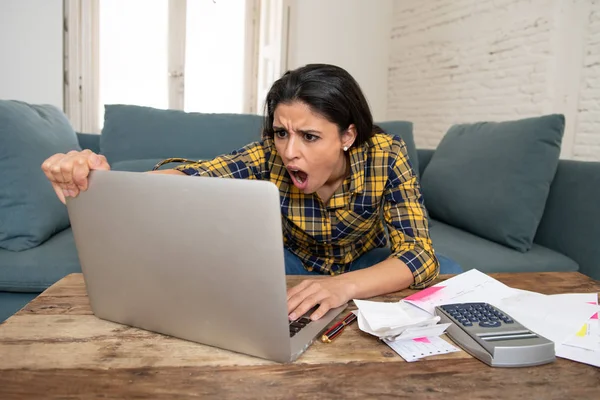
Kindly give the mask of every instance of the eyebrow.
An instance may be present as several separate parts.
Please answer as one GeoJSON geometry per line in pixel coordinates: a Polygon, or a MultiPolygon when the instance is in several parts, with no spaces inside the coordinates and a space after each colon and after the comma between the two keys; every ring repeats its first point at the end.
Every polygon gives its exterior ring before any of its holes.
{"type": "MultiPolygon", "coordinates": [[[[321,134],[321,132],[317,130],[313,129],[300,129],[296,131],[299,132],[303,134],[321,134]]],[[[273,130],[288,130],[283,127],[274,125],[273,125],[273,130]]]]}

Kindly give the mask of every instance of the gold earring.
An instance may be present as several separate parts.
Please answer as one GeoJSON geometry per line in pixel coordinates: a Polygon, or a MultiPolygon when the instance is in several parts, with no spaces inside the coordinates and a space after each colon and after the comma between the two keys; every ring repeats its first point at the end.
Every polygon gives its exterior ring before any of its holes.
{"type": "Polygon", "coordinates": [[[344,151],[347,151],[348,149],[347,145],[346,147],[345,145],[343,148],[344,151]]]}

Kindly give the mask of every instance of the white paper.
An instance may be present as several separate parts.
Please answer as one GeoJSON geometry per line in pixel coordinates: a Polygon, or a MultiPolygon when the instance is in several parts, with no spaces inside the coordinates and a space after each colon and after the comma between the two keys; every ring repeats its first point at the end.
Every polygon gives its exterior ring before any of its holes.
{"type": "Polygon", "coordinates": [[[444,304],[474,302],[486,302],[491,303],[515,294],[515,290],[487,275],[475,269],[472,269],[440,283],[423,290],[421,292],[406,298],[402,301],[412,304],[424,310],[433,315],[435,312],[435,307],[444,304]]]}
{"type": "Polygon", "coordinates": [[[567,345],[560,345],[555,348],[556,356],[591,365],[598,367],[600,367],[600,352],[567,345]]]}
{"type": "MultiPolygon", "coordinates": [[[[600,322],[598,318],[598,314],[595,314],[592,319],[589,319],[580,329],[577,333],[569,338],[564,344],[566,345],[594,351],[600,351],[600,322]]],[[[560,297],[567,301],[573,300],[590,304],[597,304],[598,297],[596,293],[578,293],[576,294],[566,294],[552,295],[552,297],[560,297]]]]}
{"type": "Polygon", "coordinates": [[[383,341],[404,359],[408,362],[412,362],[422,358],[442,354],[460,351],[458,348],[450,344],[438,336],[439,337],[431,337],[423,338],[420,340],[401,340],[397,341],[385,340],[383,341]]]}
{"type": "Polygon", "coordinates": [[[581,303],[589,303],[598,304],[598,293],[566,293],[564,294],[547,295],[549,297],[559,299],[564,302],[581,303]]]}
{"type": "Polygon", "coordinates": [[[599,351],[600,355],[600,324],[598,319],[593,319],[595,320],[590,320],[586,323],[584,325],[577,334],[569,338],[569,339],[563,343],[570,346],[596,351],[599,351]]]}
{"type": "Polygon", "coordinates": [[[431,315],[416,307],[409,304],[400,302],[391,303],[355,300],[354,301],[358,308],[357,315],[359,329],[365,332],[381,338],[399,335],[406,330],[410,328],[424,328],[433,326],[439,322],[440,317],[431,315]]]}
{"type": "MultiPolygon", "coordinates": [[[[572,337],[563,344],[556,347],[556,356],[587,364],[600,367],[600,323],[596,314],[594,319],[589,319],[575,336],[572,337]]],[[[594,304],[598,304],[598,295],[595,293],[589,294],[576,294],[554,295],[559,296],[575,298],[579,301],[594,304]]]]}
{"type": "Polygon", "coordinates": [[[403,340],[419,338],[428,337],[436,337],[442,335],[445,331],[451,324],[449,322],[444,324],[437,324],[432,326],[420,327],[408,328],[398,335],[386,337],[385,340],[403,340]]]}
{"type": "Polygon", "coordinates": [[[552,341],[556,344],[563,344],[578,332],[581,328],[599,309],[597,305],[589,304],[577,300],[559,296],[550,296],[532,292],[522,292],[499,301],[489,302],[532,331],[552,341]]]}
{"type": "Polygon", "coordinates": [[[366,320],[371,328],[376,331],[383,329],[411,324],[412,322],[410,317],[403,308],[401,304],[397,302],[390,303],[359,300],[354,300],[354,302],[363,316],[366,320]]]}

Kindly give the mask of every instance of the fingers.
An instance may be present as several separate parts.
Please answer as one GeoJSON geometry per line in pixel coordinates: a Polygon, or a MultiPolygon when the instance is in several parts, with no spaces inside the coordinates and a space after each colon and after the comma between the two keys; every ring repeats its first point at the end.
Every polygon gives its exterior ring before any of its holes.
{"type": "Polygon", "coordinates": [[[91,170],[110,170],[110,167],[105,156],[96,154],[90,151],[88,158],[87,156],[88,161],[88,165],[91,170]]]}
{"type": "Polygon", "coordinates": [[[52,186],[55,191],[56,194],[60,201],[64,204],[66,204],[66,201],[62,188],[57,184],[52,183],[52,186]]]}
{"type": "Polygon", "coordinates": [[[299,293],[312,283],[312,281],[310,280],[305,280],[301,282],[301,283],[294,287],[290,289],[288,289],[287,294],[287,300],[289,301],[291,297],[292,297],[299,293]]]}
{"type": "Polygon", "coordinates": [[[301,290],[290,298],[288,301],[289,320],[294,320],[303,315],[317,304],[321,306],[309,317],[313,320],[317,320],[328,311],[331,307],[329,299],[333,296],[330,292],[322,287],[319,282],[311,281],[304,281],[296,287],[300,287],[305,282],[304,286],[304,290],[301,290]]]}
{"type": "Polygon", "coordinates": [[[72,196],[72,194],[70,191],[74,189],[75,185],[73,182],[72,176],[74,167],[74,162],[76,158],[78,153],[74,151],[67,153],[66,157],[62,159],[58,167],[59,172],[54,175],[59,178],[58,180],[63,183],[63,190],[66,189],[68,193],[66,194],[72,196]]]}
{"type": "Polygon", "coordinates": [[[88,177],[90,169],[89,165],[89,161],[82,157],[80,157],[73,161],[72,180],[77,189],[83,191],[87,190],[88,184],[88,177]]]}
{"type": "Polygon", "coordinates": [[[325,315],[331,308],[333,308],[332,304],[329,301],[325,300],[326,301],[322,301],[316,311],[311,314],[310,318],[314,321],[319,319],[325,315]]]}
{"type": "MultiPolygon", "coordinates": [[[[288,312],[289,314],[297,308],[299,304],[303,302],[306,297],[316,292],[319,289],[314,285],[312,285],[313,281],[309,280],[305,280],[295,287],[289,290],[288,293],[287,303],[288,305],[288,312]]],[[[290,314],[290,318],[293,319],[292,317],[290,314]]]]}
{"type": "Polygon", "coordinates": [[[88,178],[90,170],[97,169],[110,170],[106,157],[95,154],[89,150],[85,150],[80,152],[72,151],[66,154],[59,153],[52,156],[42,163],[42,168],[43,172],[50,181],[60,200],[64,203],[67,196],[73,197],[77,196],[80,192],[88,189],[88,178]]]}

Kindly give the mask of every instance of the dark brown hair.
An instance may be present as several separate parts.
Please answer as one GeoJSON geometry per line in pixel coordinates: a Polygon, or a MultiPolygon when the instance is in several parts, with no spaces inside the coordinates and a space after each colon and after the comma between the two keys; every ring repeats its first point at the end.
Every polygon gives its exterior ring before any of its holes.
{"type": "Polygon", "coordinates": [[[357,136],[352,146],[360,146],[374,135],[374,131],[381,130],[373,125],[373,118],[367,101],[358,83],[347,71],[337,66],[325,64],[310,64],[294,70],[286,72],[281,78],[275,81],[267,95],[265,105],[265,118],[263,130],[263,138],[274,138],[273,123],[275,110],[279,104],[288,104],[299,101],[305,104],[315,113],[322,116],[338,126],[339,133],[343,133],[351,124],[355,125],[357,136]]]}

